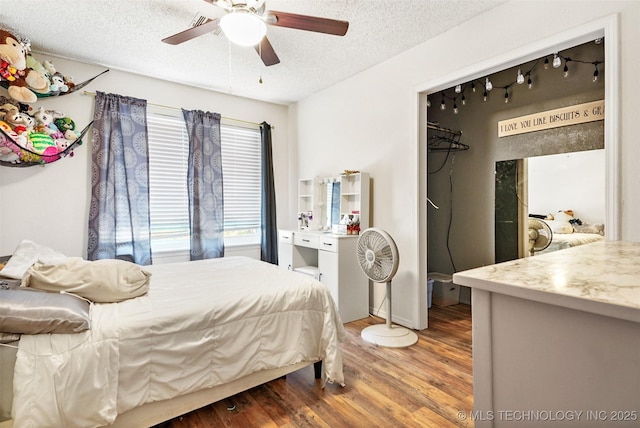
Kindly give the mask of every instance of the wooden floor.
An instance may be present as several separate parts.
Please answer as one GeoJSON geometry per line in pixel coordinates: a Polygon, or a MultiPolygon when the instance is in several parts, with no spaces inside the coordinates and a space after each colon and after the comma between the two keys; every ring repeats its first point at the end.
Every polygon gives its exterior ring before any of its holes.
{"type": "Polygon", "coordinates": [[[313,367],[308,367],[279,380],[268,383],[162,424],[162,428],[255,427],[469,427],[474,424],[466,418],[472,409],[471,308],[467,305],[460,304],[446,307],[433,306],[429,311],[429,328],[419,333],[419,343],[409,348],[397,349],[380,347],[364,342],[360,336],[361,329],[371,324],[384,323],[382,319],[372,317],[346,324],[347,339],[343,346],[344,369],[346,388],[331,383],[322,389],[320,380],[314,380],[313,367]]]}

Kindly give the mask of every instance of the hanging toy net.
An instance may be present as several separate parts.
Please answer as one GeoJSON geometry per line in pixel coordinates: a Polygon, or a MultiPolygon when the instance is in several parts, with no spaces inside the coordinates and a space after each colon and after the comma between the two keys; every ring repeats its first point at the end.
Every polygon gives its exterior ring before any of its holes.
{"type": "MultiPolygon", "coordinates": [[[[45,110],[41,107],[37,110],[29,110],[23,105],[4,102],[0,107],[0,166],[17,167],[25,167],[48,164],[59,160],[65,157],[71,157],[75,148],[82,144],[82,140],[92,123],[90,123],[80,131],[76,130],[74,121],[60,112],[45,110]]],[[[7,100],[1,98],[0,103],[7,100]]]]}

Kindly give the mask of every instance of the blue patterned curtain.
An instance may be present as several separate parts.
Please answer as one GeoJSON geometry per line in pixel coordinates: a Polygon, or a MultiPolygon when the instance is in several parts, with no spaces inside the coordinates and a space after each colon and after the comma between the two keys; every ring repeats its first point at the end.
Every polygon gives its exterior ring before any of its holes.
{"type": "Polygon", "coordinates": [[[189,142],[188,176],[187,180],[188,190],[191,240],[190,253],[191,260],[195,260],[224,257],[224,223],[222,162],[221,151],[220,114],[198,111],[200,110],[189,111],[182,109],[186,125],[189,142]]]}
{"type": "Polygon", "coordinates": [[[272,151],[271,126],[267,122],[263,122],[260,127],[261,131],[261,173],[262,177],[261,192],[261,260],[274,264],[278,264],[277,230],[276,207],[272,151]]]}
{"type": "Polygon", "coordinates": [[[92,145],[92,192],[90,205],[88,235],[88,259],[93,260],[109,258],[128,258],[139,264],[147,265],[152,263],[150,240],[148,153],[146,107],[146,100],[96,92],[92,145]]]}

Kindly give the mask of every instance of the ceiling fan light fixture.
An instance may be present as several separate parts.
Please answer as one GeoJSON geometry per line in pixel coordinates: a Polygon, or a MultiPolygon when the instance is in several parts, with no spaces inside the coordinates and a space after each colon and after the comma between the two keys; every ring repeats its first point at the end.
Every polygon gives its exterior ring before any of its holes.
{"type": "Polygon", "coordinates": [[[225,14],[220,20],[220,26],[228,39],[235,44],[242,46],[254,46],[260,43],[266,34],[266,24],[257,16],[245,10],[238,10],[225,14]]]}

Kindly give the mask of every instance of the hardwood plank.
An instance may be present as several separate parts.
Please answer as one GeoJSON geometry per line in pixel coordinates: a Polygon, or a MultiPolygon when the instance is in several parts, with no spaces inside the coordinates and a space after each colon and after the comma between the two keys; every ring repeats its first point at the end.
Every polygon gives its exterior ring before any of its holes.
{"type": "Polygon", "coordinates": [[[469,305],[459,304],[445,307],[433,306],[429,311],[429,329],[418,332],[419,340],[413,347],[397,349],[380,347],[363,341],[360,336],[361,330],[370,325],[384,323],[383,319],[373,316],[345,324],[346,338],[342,345],[346,388],[332,383],[322,389],[322,381],[314,379],[313,367],[307,367],[287,376],[213,404],[162,424],[162,428],[206,428],[213,427],[244,428],[248,427],[307,428],[325,427],[336,428],[401,426],[406,427],[473,427],[472,420],[458,420],[457,412],[462,411],[468,413],[473,410],[472,376],[471,309],[469,305]]]}

